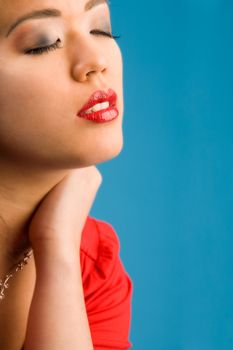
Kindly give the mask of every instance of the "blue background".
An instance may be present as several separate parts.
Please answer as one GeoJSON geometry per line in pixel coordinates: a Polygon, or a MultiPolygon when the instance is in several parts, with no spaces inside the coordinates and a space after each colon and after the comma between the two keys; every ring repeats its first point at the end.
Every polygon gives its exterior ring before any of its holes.
{"type": "Polygon", "coordinates": [[[110,5],[113,33],[122,36],[117,41],[122,51],[124,66],[124,148],[120,155],[112,160],[97,166],[104,178],[91,213],[94,217],[108,221],[114,226],[121,242],[121,258],[134,283],[133,309],[130,339],[135,350],[149,349],[168,350],[233,350],[233,217],[232,213],[233,205],[233,68],[233,0],[156,0],[150,1],[112,0],[110,5]]]}

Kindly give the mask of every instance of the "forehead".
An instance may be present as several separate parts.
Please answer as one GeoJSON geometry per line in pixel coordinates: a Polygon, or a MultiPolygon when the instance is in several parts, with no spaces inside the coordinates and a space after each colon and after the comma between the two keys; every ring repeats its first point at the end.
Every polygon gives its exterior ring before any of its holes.
{"type": "MultiPolygon", "coordinates": [[[[0,0],[0,28],[1,32],[16,18],[28,12],[46,7],[52,7],[56,4],[57,6],[61,5],[63,1],[58,0],[54,1],[48,0],[0,0]]],[[[78,0],[80,1],[76,1],[76,3],[83,3],[83,0],[78,0]]],[[[68,0],[67,3],[71,2],[68,0]]]]}
{"type": "Polygon", "coordinates": [[[63,13],[70,13],[81,12],[85,10],[89,10],[93,6],[103,3],[109,4],[108,0],[55,0],[57,1],[51,0],[0,0],[0,31],[4,30],[15,18],[34,11],[39,10],[46,8],[56,8],[60,9],[63,13]]]}
{"type": "Polygon", "coordinates": [[[39,9],[45,7],[65,7],[76,10],[80,8],[80,9],[84,9],[86,4],[87,8],[87,9],[99,4],[100,3],[105,3],[109,6],[109,0],[55,0],[57,1],[51,0],[10,0],[4,1],[6,0],[0,0],[0,15],[8,16],[13,13],[16,14],[17,12],[28,11],[35,9],[39,9]]]}

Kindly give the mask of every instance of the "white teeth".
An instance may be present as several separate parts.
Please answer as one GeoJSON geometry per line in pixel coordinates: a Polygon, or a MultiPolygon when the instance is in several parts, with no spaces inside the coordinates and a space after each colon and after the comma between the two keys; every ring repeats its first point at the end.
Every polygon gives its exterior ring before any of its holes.
{"type": "Polygon", "coordinates": [[[108,108],[110,104],[109,101],[105,101],[107,102],[104,102],[100,105],[102,105],[102,108],[108,108]]]}
{"type": "Polygon", "coordinates": [[[96,112],[101,110],[106,109],[109,107],[109,103],[108,101],[106,102],[100,103],[95,105],[89,109],[85,111],[86,114],[93,113],[91,112],[96,112]]]}

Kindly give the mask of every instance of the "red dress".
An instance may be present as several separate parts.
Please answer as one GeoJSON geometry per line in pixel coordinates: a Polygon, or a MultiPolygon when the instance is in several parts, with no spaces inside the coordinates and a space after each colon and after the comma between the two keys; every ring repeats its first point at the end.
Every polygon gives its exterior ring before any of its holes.
{"type": "Polygon", "coordinates": [[[112,226],[108,223],[88,216],[83,229],[82,233],[80,249],[80,257],[85,303],[94,350],[127,350],[133,346],[129,339],[131,320],[131,303],[133,288],[133,284],[122,263],[119,255],[120,249],[120,243],[117,235],[112,226]]]}
{"type": "Polygon", "coordinates": [[[80,251],[80,259],[82,270],[82,278],[86,308],[93,345],[95,350],[126,350],[132,347],[132,343],[129,340],[131,321],[131,304],[133,288],[133,283],[126,271],[119,255],[120,249],[120,244],[119,239],[113,227],[107,222],[88,216],[82,232],[80,251]]]}

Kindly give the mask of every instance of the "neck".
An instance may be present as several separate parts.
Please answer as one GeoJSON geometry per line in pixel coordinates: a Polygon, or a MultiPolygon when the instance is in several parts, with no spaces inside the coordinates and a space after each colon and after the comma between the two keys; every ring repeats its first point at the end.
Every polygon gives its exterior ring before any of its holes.
{"type": "Polygon", "coordinates": [[[46,194],[59,182],[67,175],[68,170],[60,170],[54,171],[48,169],[46,170],[30,169],[24,166],[24,169],[18,167],[6,166],[0,162],[0,280],[6,272],[8,272],[10,267],[22,257],[26,249],[30,247],[30,242],[27,235],[31,220],[36,210],[46,194]]]}

